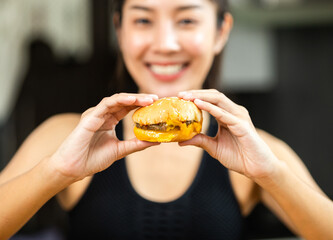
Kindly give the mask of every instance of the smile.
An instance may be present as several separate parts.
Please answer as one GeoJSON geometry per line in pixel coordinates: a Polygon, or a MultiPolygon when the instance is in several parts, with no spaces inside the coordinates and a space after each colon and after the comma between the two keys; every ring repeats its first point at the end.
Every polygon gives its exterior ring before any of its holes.
{"type": "Polygon", "coordinates": [[[184,64],[176,64],[174,65],[151,65],[149,66],[152,72],[159,75],[174,75],[180,72],[185,66],[184,64]]]}

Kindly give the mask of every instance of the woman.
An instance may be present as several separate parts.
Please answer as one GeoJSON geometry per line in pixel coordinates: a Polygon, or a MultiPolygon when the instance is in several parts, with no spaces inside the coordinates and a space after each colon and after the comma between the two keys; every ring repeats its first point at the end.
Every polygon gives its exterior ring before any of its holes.
{"type": "Polygon", "coordinates": [[[89,109],[80,116],[73,114],[66,114],[53,117],[41,125],[29,136],[0,176],[0,239],[6,239],[16,232],[47,201],[56,194],[62,207],[70,212],[70,238],[123,239],[169,238],[192,239],[239,239],[243,237],[243,217],[249,214],[257,202],[263,202],[294,232],[307,239],[333,239],[333,204],[318,187],[297,155],[283,142],[260,130],[255,129],[245,108],[236,104],[216,90],[200,90],[212,71],[211,66],[226,44],[232,25],[232,15],[225,13],[226,1],[210,0],[118,0],[118,10],[114,17],[120,50],[127,69],[138,87],[139,94],[121,93],[105,98],[95,107],[89,109]],[[203,133],[188,141],[177,144],[162,144],[143,142],[135,139],[132,130],[131,112],[137,107],[149,105],[159,98],[173,96],[193,101],[204,113],[203,133]]]}

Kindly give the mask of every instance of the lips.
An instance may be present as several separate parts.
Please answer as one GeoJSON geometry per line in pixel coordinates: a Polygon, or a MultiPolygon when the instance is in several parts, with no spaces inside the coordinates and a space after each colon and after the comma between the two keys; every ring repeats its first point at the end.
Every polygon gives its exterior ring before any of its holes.
{"type": "Polygon", "coordinates": [[[171,81],[175,80],[181,76],[188,65],[188,64],[184,63],[186,64],[149,64],[147,65],[150,71],[158,80],[167,81],[171,81]]]}

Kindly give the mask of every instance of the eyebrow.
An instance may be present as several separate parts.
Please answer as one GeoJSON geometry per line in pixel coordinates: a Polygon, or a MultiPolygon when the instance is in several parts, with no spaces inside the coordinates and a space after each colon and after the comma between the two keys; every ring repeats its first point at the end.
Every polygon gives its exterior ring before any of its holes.
{"type": "MultiPolygon", "coordinates": [[[[176,11],[178,12],[187,10],[196,9],[200,9],[203,7],[199,5],[184,5],[186,6],[181,6],[177,7],[176,11]]],[[[154,11],[153,10],[153,8],[137,5],[133,5],[129,8],[135,10],[140,10],[150,12],[154,11]]]]}
{"type": "Polygon", "coordinates": [[[184,5],[186,6],[181,6],[177,8],[177,11],[181,11],[195,9],[200,9],[203,7],[199,5],[184,5]]]}
{"type": "Polygon", "coordinates": [[[135,10],[152,11],[152,9],[148,7],[140,6],[138,5],[134,5],[129,8],[135,10]]]}

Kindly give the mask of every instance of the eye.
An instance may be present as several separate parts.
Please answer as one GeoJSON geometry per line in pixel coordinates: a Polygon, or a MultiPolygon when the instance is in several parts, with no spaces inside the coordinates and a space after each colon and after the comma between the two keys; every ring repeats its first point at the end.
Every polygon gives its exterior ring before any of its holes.
{"type": "Polygon", "coordinates": [[[179,21],[180,26],[181,25],[186,25],[184,26],[193,25],[197,23],[197,21],[196,20],[188,18],[185,18],[179,21]]]}
{"type": "Polygon", "coordinates": [[[149,19],[145,18],[139,18],[135,20],[135,23],[141,25],[146,25],[151,24],[151,21],[149,19]]]}

